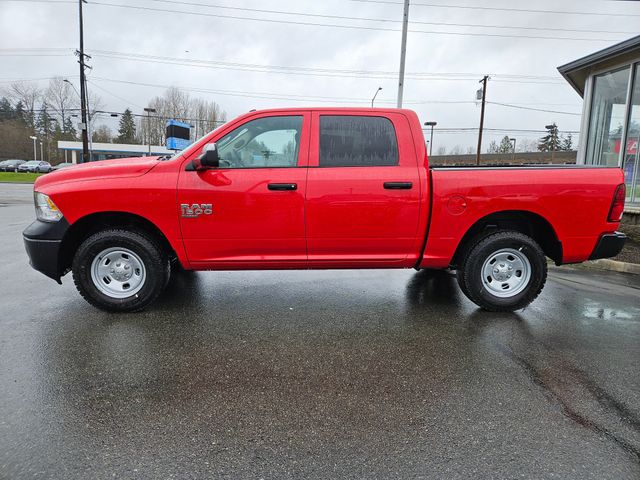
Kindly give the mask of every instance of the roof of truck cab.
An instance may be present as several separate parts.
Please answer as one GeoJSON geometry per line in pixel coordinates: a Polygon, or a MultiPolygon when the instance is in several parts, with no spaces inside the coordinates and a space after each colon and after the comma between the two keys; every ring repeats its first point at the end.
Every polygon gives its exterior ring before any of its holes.
{"type": "Polygon", "coordinates": [[[262,109],[252,110],[245,113],[281,113],[305,111],[330,111],[353,112],[372,112],[387,113],[391,112],[398,113],[406,113],[415,114],[414,110],[398,108],[381,108],[359,107],[328,107],[290,107],[284,108],[262,109]]]}

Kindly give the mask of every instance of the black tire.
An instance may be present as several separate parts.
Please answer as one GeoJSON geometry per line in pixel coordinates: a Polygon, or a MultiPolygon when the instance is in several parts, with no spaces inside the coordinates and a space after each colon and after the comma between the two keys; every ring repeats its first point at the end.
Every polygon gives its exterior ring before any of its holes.
{"type": "Polygon", "coordinates": [[[142,310],[156,299],[166,286],[170,272],[170,262],[166,253],[151,236],[141,233],[118,229],[110,229],[101,231],[92,235],[82,242],[75,255],[72,264],[73,277],[76,287],[81,295],[91,304],[100,309],[111,312],[130,312],[142,310]],[[145,272],[144,280],[138,292],[125,298],[114,298],[100,291],[92,279],[91,270],[92,263],[95,257],[106,249],[117,247],[124,248],[136,254],[142,262],[145,272]]]}
{"type": "Polygon", "coordinates": [[[457,271],[457,280],[462,291],[469,299],[482,308],[489,311],[500,312],[514,311],[524,308],[537,298],[544,286],[547,276],[547,264],[545,254],[537,243],[530,237],[522,233],[515,231],[502,230],[479,237],[469,244],[457,271]],[[491,287],[485,287],[483,265],[493,254],[502,249],[515,249],[527,258],[531,270],[528,282],[519,293],[506,297],[495,296],[490,290],[491,287]]]}

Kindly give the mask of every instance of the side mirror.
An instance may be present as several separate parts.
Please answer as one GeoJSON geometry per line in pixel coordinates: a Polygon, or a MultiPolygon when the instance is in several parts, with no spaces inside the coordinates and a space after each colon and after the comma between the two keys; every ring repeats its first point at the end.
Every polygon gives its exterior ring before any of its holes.
{"type": "Polygon", "coordinates": [[[197,159],[196,166],[195,164],[197,170],[203,169],[214,168],[218,168],[220,159],[219,158],[218,151],[215,143],[205,144],[202,153],[197,159]]]}

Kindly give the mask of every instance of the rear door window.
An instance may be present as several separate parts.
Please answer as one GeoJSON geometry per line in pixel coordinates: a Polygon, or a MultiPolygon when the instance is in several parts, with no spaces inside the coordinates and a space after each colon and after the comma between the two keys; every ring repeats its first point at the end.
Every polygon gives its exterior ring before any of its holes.
{"type": "Polygon", "coordinates": [[[399,158],[396,134],[393,124],[388,118],[370,116],[320,115],[320,124],[319,167],[396,166],[399,162],[399,158]]]}

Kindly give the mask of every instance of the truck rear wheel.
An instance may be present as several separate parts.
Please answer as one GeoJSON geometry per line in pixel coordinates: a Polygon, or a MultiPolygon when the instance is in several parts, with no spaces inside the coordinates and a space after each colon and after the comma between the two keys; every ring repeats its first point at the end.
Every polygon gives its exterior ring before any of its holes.
{"type": "Polygon", "coordinates": [[[111,229],[95,233],[82,242],[74,257],[72,267],[74,282],[79,292],[89,303],[103,310],[113,312],[128,312],[141,310],[155,300],[165,287],[170,273],[170,263],[166,254],[152,238],[140,233],[116,229],[111,229]]]}
{"type": "Polygon", "coordinates": [[[494,233],[481,237],[470,245],[457,273],[458,282],[462,290],[469,299],[485,310],[494,311],[512,311],[522,309],[531,303],[541,292],[547,278],[547,265],[544,253],[540,247],[531,237],[516,231],[499,231],[494,233]]]}

